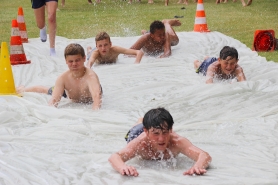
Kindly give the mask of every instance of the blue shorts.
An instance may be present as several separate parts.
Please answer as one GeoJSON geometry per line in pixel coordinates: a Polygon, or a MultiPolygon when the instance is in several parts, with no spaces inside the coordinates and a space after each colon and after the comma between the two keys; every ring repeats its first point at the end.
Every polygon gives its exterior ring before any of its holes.
{"type": "MultiPolygon", "coordinates": [[[[54,88],[55,87],[51,87],[51,89],[50,87],[47,94],[49,95],[52,95],[54,88]]],[[[65,98],[67,98],[67,95],[65,91],[64,91],[62,96],[65,98]]]]}
{"type": "Polygon", "coordinates": [[[126,133],[125,139],[127,142],[128,143],[139,136],[140,134],[144,132],[143,128],[143,124],[142,123],[137,125],[136,125],[128,131],[127,135],[126,133]]]}
{"type": "Polygon", "coordinates": [[[210,65],[216,61],[217,61],[217,58],[213,57],[209,58],[208,58],[205,60],[203,62],[196,71],[196,73],[201,73],[205,76],[206,76],[207,70],[209,66],[210,65]]]}
{"type": "Polygon", "coordinates": [[[33,9],[37,9],[47,4],[45,3],[47,2],[54,1],[58,2],[58,0],[31,0],[32,7],[33,9]]]}

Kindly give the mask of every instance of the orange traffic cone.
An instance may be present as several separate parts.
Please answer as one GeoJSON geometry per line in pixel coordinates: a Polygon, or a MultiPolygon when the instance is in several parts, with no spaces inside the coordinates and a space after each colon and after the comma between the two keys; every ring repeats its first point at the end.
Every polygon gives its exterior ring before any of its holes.
{"type": "Polygon", "coordinates": [[[273,51],[277,48],[276,44],[277,40],[275,38],[275,34],[274,30],[256,30],[254,34],[253,49],[253,50],[258,51],[273,51]]]}
{"type": "Polygon", "coordinates": [[[1,45],[1,49],[0,68],[0,95],[17,95],[15,87],[14,80],[13,76],[12,69],[9,57],[8,47],[6,42],[2,42],[1,45]]]}
{"type": "Polygon", "coordinates": [[[29,60],[27,61],[23,46],[21,41],[21,37],[19,31],[17,20],[13,19],[15,20],[12,20],[11,38],[10,41],[10,61],[12,65],[23,64],[31,63],[31,61],[29,60]]]}
{"type": "Polygon", "coordinates": [[[207,26],[206,19],[204,8],[203,1],[203,0],[198,0],[196,13],[195,20],[194,31],[197,32],[210,32],[210,29],[209,31],[207,26]]]}
{"type": "Polygon", "coordinates": [[[26,25],[24,20],[24,16],[22,7],[19,7],[18,9],[18,13],[17,20],[20,33],[21,37],[22,44],[23,43],[28,43],[28,38],[26,29],[26,25]]]}

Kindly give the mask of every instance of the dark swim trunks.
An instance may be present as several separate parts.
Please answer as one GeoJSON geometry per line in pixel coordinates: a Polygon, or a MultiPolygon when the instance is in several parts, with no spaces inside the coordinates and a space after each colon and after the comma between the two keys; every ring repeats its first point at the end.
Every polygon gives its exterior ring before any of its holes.
{"type": "Polygon", "coordinates": [[[46,3],[47,2],[54,1],[58,2],[58,0],[31,0],[32,7],[33,9],[37,9],[45,5],[46,3]]]}
{"type": "MultiPolygon", "coordinates": [[[[47,94],[49,95],[52,95],[54,88],[55,87],[51,87],[51,89],[50,87],[47,94]]],[[[65,98],[67,98],[67,95],[65,91],[64,91],[62,96],[65,98]]]]}
{"type": "Polygon", "coordinates": [[[136,125],[128,131],[128,132],[125,137],[125,139],[127,142],[128,143],[139,136],[142,132],[143,134],[144,129],[143,131],[143,125],[142,123],[137,125],[136,125]]]}
{"type": "MultiPolygon", "coordinates": [[[[50,87],[47,94],[49,95],[52,95],[54,88],[55,87],[51,87],[51,89],[50,87]]],[[[62,96],[65,98],[67,98],[67,93],[66,95],[65,89],[62,96]]],[[[103,94],[102,86],[100,85],[101,94],[103,94]]]]}
{"type": "Polygon", "coordinates": [[[210,65],[216,61],[217,61],[217,58],[213,57],[209,58],[208,58],[205,60],[203,62],[196,71],[196,73],[201,73],[205,76],[206,76],[207,70],[209,66],[210,65]]]}

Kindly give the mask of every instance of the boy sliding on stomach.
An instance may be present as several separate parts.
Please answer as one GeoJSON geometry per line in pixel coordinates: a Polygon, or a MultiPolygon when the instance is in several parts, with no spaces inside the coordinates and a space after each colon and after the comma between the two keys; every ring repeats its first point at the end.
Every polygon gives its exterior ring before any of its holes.
{"type": "Polygon", "coordinates": [[[88,62],[86,66],[90,68],[91,68],[94,63],[101,64],[111,64],[116,63],[119,54],[134,55],[136,55],[136,58],[135,63],[140,63],[141,59],[144,54],[141,50],[128,49],[117,46],[112,46],[111,39],[110,41],[110,36],[105,32],[100,32],[95,38],[96,46],[95,50],[90,47],[87,48],[88,62]]]}
{"type": "Polygon", "coordinates": [[[181,24],[180,20],[174,19],[170,19],[168,20],[158,21],[154,21],[150,26],[150,32],[145,31],[147,30],[142,30],[143,35],[135,42],[133,46],[131,46],[131,49],[135,49],[139,50],[142,49],[145,53],[149,55],[156,56],[160,54],[160,53],[164,53],[159,57],[162,58],[167,57],[171,55],[171,46],[175,46],[179,43],[179,39],[172,27],[173,26],[180,26],[181,24]]]}
{"type": "Polygon", "coordinates": [[[158,108],[149,110],[145,115],[143,119],[143,125],[142,122],[142,118],[138,120],[138,124],[131,129],[128,133],[126,137],[128,144],[124,148],[110,156],[109,161],[115,170],[119,172],[122,175],[134,176],[138,176],[139,174],[133,166],[129,166],[124,163],[136,156],[140,156],[142,159],[149,160],[166,160],[176,156],[181,153],[196,161],[194,165],[189,169],[183,173],[185,175],[202,174],[206,173],[206,169],[211,161],[210,155],[202,150],[193,145],[189,140],[175,133],[172,129],[174,123],[171,115],[166,109],[162,108],[158,108]]]}
{"type": "Polygon", "coordinates": [[[97,111],[101,105],[101,101],[102,91],[97,74],[92,70],[83,66],[86,59],[84,50],[82,46],[78,44],[69,44],[65,49],[64,56],[69,69],[58,77],[55,84],[55,88],[50,88],[42,86],[36,86],[23,89],[18,89],[19,92],[32,92],[45,93],[53,96],[49,102],[49,105],[57,107],[60,100],[62,96],[70,99],[74,102],[82,103],[86,103],[93,102],[92,109],[97,111]]]}
{"type": "Polygon", "coordinates": [[[218,59],[214,57],[211,58],[207,57],[205,59],[202,63],[200,61],[196,60],[194,62],[194,67],[196,71],[196,73],[202,73],[205,77],[206,75],[206,83],[213,83],[213,80],[215,77],[222,80],[223,79],[231,79],[236,78],[238,82],[239,81],[245,81],[246,79],[242,68],[237,64],[239,59],[238,58],[238,53],[236,49],[232,47],[226,46],[224,46],[222,50],[220,52],[220,56],[218,59]]]}

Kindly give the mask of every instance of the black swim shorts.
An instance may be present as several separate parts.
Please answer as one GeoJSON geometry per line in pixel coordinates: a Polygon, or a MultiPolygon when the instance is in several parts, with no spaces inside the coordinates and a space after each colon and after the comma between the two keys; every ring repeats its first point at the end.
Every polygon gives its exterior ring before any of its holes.
{"type": "Polygon", "coordinates": [[[47,2],[54,1],[58,2],[58,0],[31,0],[32,7],[33,9],[37,9],[45,5],[46,3],[47,2]]]}
{"type": "Polygon", "coordinates": [[[134,126],[134,127],[129,130],[125,137],[125,139],[127,142],[128,143],[139,136],[142,132],[143,134],[144,129],[143,131],[143,124],[141,123],[142,124],[138,124],[134,126]]]}
{"type": "MultiPolygon", "coordinates": [[[[49,95],[52,95],[54,88],[55,87],[51,87],[51,89],[50,87],[47,94],[49,95]]],[[[65,91],[64,91],[62,96],[65,98],[67,98],[67,95],[65,91]]]]}

